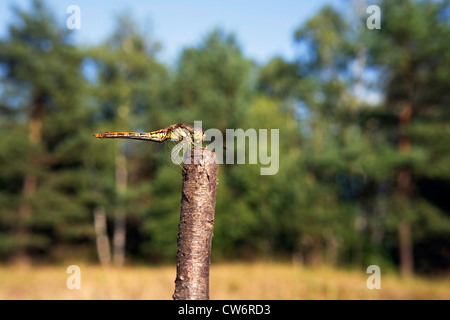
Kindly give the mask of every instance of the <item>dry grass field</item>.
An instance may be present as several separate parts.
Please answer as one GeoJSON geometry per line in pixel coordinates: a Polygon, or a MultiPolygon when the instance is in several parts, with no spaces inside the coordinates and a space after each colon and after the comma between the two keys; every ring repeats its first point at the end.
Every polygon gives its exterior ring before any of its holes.
{"type": "MultiPolygon", "coordinates": [[[[210,299],[289,299],[446,299],[450,299],[450,277],[444,277],[431,279],[415,277],[402,279],[394,275],[386,274],[381,269],[381,289],[369,290],[365,284],[369,275],[363,271],[348,271],[325,268],[314,269],[286,263],[258,263],[212,264],[210,278],[210,299]]],[[[0,299],[170,299],[174,290],[175,266],[147,267],[103,268],[99,266],[80,264],[81,276],[81,289],[68,290],[66,283],[69,276],[66,272],[67,266],[24,267],[0,266],[0,299]]]]}

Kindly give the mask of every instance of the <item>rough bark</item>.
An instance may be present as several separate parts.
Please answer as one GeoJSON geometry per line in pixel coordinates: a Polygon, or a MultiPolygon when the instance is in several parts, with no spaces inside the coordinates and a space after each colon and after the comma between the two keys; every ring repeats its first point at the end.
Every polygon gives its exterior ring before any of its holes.
{"type": "Polygon", "coordinates": [[[193,149],[191,153],[191,164],[184,164],[180,219],[177,247],[177,274],[175,282],[175,291],[172,297],[176,300],[209,300],[209,275],[211,248],[213,233],[218,167],[215,154],[206,149],[193,149]]]}

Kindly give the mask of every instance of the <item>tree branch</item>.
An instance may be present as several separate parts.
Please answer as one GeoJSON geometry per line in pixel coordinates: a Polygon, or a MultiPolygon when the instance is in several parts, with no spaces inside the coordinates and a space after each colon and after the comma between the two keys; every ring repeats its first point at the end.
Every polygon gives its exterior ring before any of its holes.
{"type": "Polygon", "coordinates": [[[175,291],[172,297],[176,300],[209,300],[209,270],[214,221],[218,167],[217,161],[214,153],[206,149],[191,149],[191,164],[184,164],[180,219],[177,247],[177,276],[175,282],[175,291]]]}

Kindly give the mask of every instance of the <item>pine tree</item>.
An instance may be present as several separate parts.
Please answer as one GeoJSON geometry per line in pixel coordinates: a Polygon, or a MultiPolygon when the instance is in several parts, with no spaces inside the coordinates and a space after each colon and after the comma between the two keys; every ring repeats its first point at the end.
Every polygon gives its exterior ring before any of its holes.
{"type": "MultiPolygon", "coordinates": [[[[140,32],[133,21],[132,17],[127,14],[117,17],[117,25],[112,35],[100,46],[90,49],[88,54],[94,63],[98,81],[94,84],[93,97],[96,102],[98,118],[102,120],[98,126],[98,131],[149,131],[159,129],[169,125],[162,122],[165,118],[164,101],[167,79],[167,70],[155,60],[155,55],[159,47],[158,43],[145,40],[147,36],[140,32]]],[[[114,163],[109,174],[114,176],[115,182],[115,194],[111,200],[114,213],[113,258],[113,263],[119,267],[125,263],[126,239],[126,222],[131,210],[136,215],[146,209],[132,204],[142,202],[142,197],[150,199],[151,195],[142,192],[149,192],[150,179],[156,172],[155,160],[150,151],[153,144],[125,141],[105,141],[101,142],[115,147],[113,152],[114,156],[114,163]]]]}
{"type": "Polygon", "coordinates": [[[449,99],[449,73],[444,71],[449,69],[448,41],[450,33],[448,18],[449,2],[417,1],[405,0],[394,3],[387,1],[382,1],[383,22],[381,31],[363,30],[362,37],[368,45],[369,64],[381,70],[379,83],[385,95],[385,100],[382,113],[390,121],[379,123],[385,135],[385,142],[396,145],[397,151],[390,166],[395,173],[395,179],[391,179],[392,185],[390,192],[390,210],[398,231],[398,248],[402,273],[407,276],[413,272],[415,261],[413,251],[414,245],[433,220],[439,221],[443,231],[450,222],[430,200],[425,198],[421,186],[425,181],[448,180],[449,149],[441,146],[438,138],[449,125],[447,106],[449,99]]]}
{"type": "Polygon", "coordinates": [[[61,246],[69,239],[89,239],[92,233],[85,223],[87,217],[82,197],[86,177],[82,168],[84,154],[80,151],[86,142],[82,135],[84,129],[80,125],[88,118],[88,112],[81,104],[84,81],[80,71],[82,56],[76,47],[71,43],[69,30],[59,26],[49,11],[41,2],[36,0],[32,2],[32,9],[28,12],[15,8],[16,19],[9,29],[8,35],[0,43],[0,63],[6,72],[2,80],[4,89],[1,99],[2,121],[1,132],[8,138],[3,141],[0,150],[0,157],[6,161],[2,166],[0,230],[2,239],[1,251],[8,256],[14,255],[19,260],[27,260],[30,253],[51,252],[50,246],[57,238],[61,246]]]}

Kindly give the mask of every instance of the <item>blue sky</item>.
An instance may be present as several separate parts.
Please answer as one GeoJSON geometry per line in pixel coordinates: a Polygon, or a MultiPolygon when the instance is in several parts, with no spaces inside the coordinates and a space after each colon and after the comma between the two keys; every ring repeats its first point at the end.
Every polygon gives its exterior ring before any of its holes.
{"type": "MultiPolygon", "coordinates": [[[[266,62],[275,55],[280,55],[288,59],[295,57],[295,48],[293,44],[293,33],[296,28],[312,16],[326,4],[339,6],[344,0],[284,0],[280,1],[268,0],[243,0],[239,1],[227,0],[193,0],[189,1],[175,0],[109,0],[105,1],[81,0],[46,0],[46,4],[53,12],[55,17],[64,25],[69,16],[66,12],[67,7],[73,4],[79,6],[81,10],[81,29],[74,30],[76,43],[81,44],[96,44],[110,34],[114,26],[114,17],[125,11],[130,12],[136,19],[137,26],[151,34],[158,41],[162,44],[162,50],[159,55],[160,59],[168,63],[173,63],[179,55],[183,48],[198,44],[209,31],[216,27],[220,27],[226,31],[235,33],[243,51],[246,56],[262,63],[266,62]]],[[[6,34],[7,26],[12,20],[13,16],[10,7],[14,4],[22,8],[29,8],[30,0],[18,0],[14,1],[2,0],[0,4],[0,38],[6,34]]]]}

